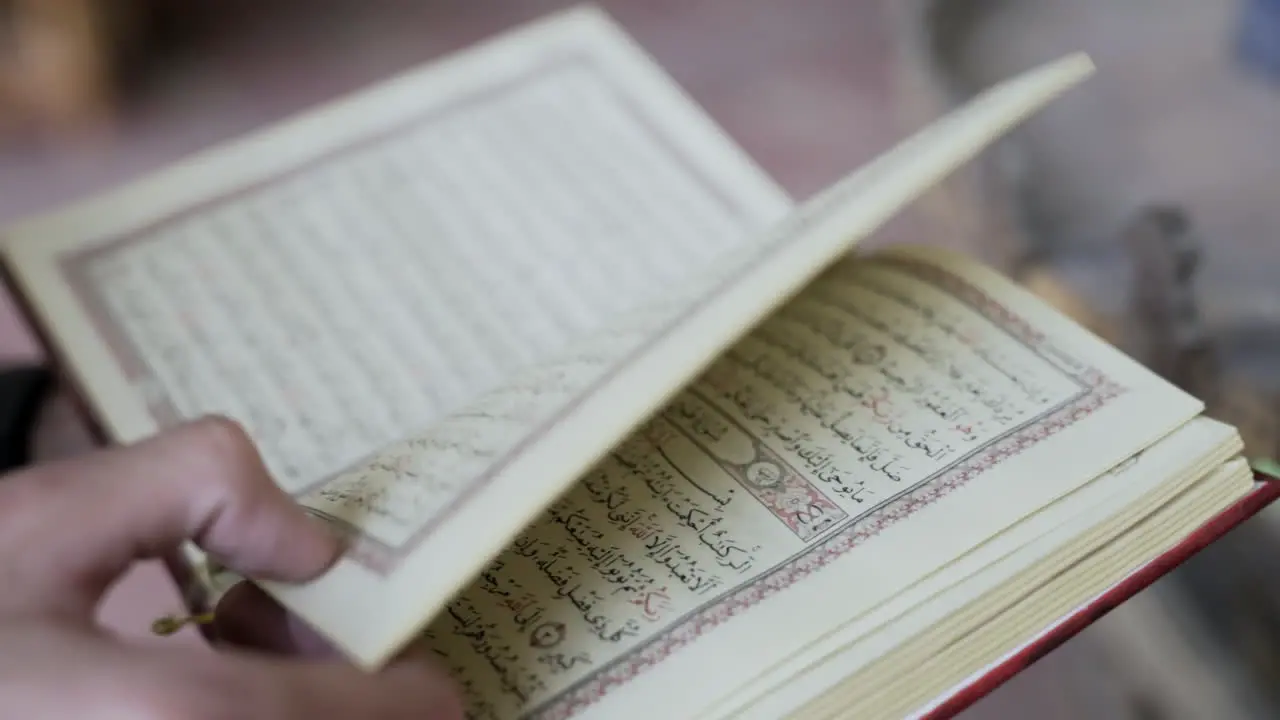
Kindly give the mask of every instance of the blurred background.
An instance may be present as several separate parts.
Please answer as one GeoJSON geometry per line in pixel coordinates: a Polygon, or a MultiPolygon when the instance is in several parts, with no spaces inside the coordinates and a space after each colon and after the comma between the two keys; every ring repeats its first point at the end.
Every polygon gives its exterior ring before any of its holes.
{"type": "MultiPolygon", "coordinates": [[[[1208,401],[1211,414],[1243,426],[1254,459],[1276,457],[1280,403],[1280,200],[1280,1],[1264,0],[607,0],[602,3],[725,128],[798,198],[808,196],[985,85],[1072,50],[1088,50],[1102,70],[1095,79],[1050,108],[887,228],[876,243],[909,238],[958,246],[995,264],[1142,361],[1208,401]]],[[[414,66],[569,3],[546,0],[0,0],[0,223],[80,197],[414,66]]],[[[970,710],[964,718],[1247,718],[1280,716],[1280,510],[1254,520],[970,710]]],[[[141,629],[175,602],[161,571],[146,567],[115,593],[105,613],[120,627],[141,629]]],[[[81,452],[90,440],[69,405],[51,407],[39,441],[42,456],[81,452]]],[[[0,307],[0,353],[11,359],[35,357],[37,347],[9,304],[0,307]]]]}

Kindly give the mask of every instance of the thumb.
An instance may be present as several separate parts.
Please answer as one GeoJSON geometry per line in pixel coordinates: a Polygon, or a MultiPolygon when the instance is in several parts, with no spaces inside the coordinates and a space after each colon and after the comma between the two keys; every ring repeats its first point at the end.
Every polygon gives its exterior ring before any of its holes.
{"type": "Polygon", "coordinates": [[[340,554],[339,541],[273,483],[252,441],[238,424],[219,417],[191,423],[134,445],[25,470],[0,485],[0,556],[14,546],[40,549],[5,561],[9,569],[17,565],[26,587],[45,608],[59,605],[78,612],[91,611],[107,588],[136,560],[163,556],[189,539],[240,575],[290,582],[305,581],[323,572],[340,554]]]}

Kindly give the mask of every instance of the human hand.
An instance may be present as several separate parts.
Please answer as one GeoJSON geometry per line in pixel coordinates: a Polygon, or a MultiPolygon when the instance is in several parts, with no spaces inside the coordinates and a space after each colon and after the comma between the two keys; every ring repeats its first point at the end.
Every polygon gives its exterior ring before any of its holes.
{"type": "Polygon", "coordinates": [[[215,653],[192,647],[144,647],[117,639],[95,624],[94,612],[106,591],[135,561],[167,555],[188,539],[241,575],[288,582],[306,582],[326,570],[340,553],[339,543],[272,484],[252,443],[235,423],[214,419],[196,422],[135,445],[23,470],[0,480],[0,693],[0,718],[31,720],[78,718],[145,720],[323,720],[331,718],[442,720],[462,717],[460,702],[447,676],[433,668],[410,662],[395,664],[378,674],[367,674],[330,656],[298,657],[297,650],[317,649],[314,640],[290,631],[281,611],[250,590],[240,587],[226,602],[241,607],[227,633],[256,647],[215,653]]]}

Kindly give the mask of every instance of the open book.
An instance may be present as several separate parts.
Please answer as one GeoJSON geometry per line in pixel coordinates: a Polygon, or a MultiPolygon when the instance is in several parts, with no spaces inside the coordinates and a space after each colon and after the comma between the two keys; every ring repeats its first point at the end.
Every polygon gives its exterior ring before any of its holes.
{"type": "Polygon", "coordinates": [[[305,506],[351,537],[351,551],[328,575],[304,587],[264,586],[359,664],[373,670],[402,652],[433,655],[458,677],[475,718],[894,717],[919,711],[1171,547],[1250,492],[1253,482],[1234,429],[1200,416],[1203,406],[993,272],[924,242],[868,255],[849,250],[942,177],[1093,71],[1088,58],[1073,55],[997,86],[798,208],[600,11],[576,8],[106,194],[8,230],[4,263],[48,344],[113,442],[132,442],[188,418],[218,412],[239,420],[256,440],[277,480],[305,506]]]}

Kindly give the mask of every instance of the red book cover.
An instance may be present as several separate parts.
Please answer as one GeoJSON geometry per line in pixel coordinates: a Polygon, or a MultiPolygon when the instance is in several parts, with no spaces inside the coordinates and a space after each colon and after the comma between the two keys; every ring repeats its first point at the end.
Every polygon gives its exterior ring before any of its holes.
{"type": "Polygon", "coordinates": [[[1255,471],[1256,484],[1252,492],[1221,513],[1166,552],[1154,558],[1121,581],[1045,629],[1037,636],[943,695],[915,715],[922,720],[942,720],[954,717],[1081,632],[1119,606],[1258,513],[1280,497],[1280,478],[1255,471]]]}

